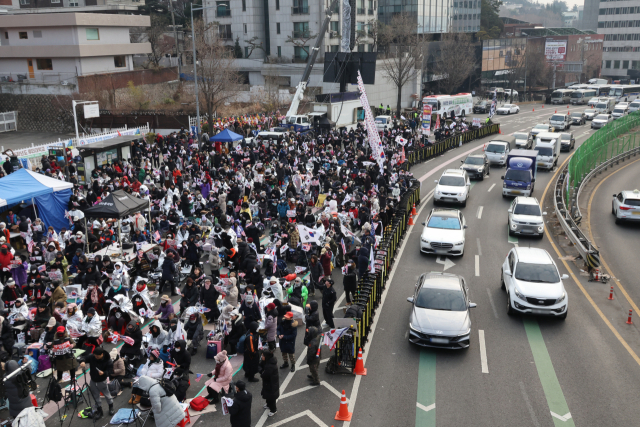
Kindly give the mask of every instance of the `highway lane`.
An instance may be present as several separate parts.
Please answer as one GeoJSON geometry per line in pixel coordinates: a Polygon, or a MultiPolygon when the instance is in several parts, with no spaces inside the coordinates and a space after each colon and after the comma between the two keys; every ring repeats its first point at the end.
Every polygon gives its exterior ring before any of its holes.
{"type": "MultiPolygon", "coordinates": [[[[472,348],[462,352],[426,351],[407,345],[406,335],[410,305],[405,300],[412,292],[416,277],[424,271],[443,271],[435,258],[419,255],[418,248],[421,226],[415,227],[408,242],[378,324],[379,331],[369,349],[367,364],[369,375],[363,379],[360,394],[352,424],[358,426],[373,422],[377,425],[427,425],[437,418],[437,425],[513,425],[516,419],[518,425],[571,425],[572,421],[552,418],[549,407],[561,397],[566,403],[578,425],[611,425],[611,421],[630,422],[639,414],[624,393],[625,385],[637,391],[638,369],[604,325],[594,316],[591,308],[575,287],[565,281],[571,308],[568,320],[509,317],[505,314],[506,296],[499,288],[500,266],[512,244],[507,240],[506,211],[510,200],[499,197],[499,169],[494,169],[491,178],[474,185],[467,207],[462,209],[469,223],[466,252],[463,259],[452,259],[457,265],[446,271],[462,275],[469,283],[471,299],[480,305],[472,311],[472,348]],[[430,391],[424,390],[423,381],[430,383],[432,378],[432,361],[424,357],[425,353],[436,355],[435,409],[427,410],[431,401],[420,399],[430,391]],[[485,332],[488,374],[483,374],[478,329],[485,332]],[[534,360],[532,352],[540,353],[542,346],[553,366],[543,366],[538,359],[534,360]],[[528,330],[537,324],[543,340],[530,339],[524,327],[525,322],[528,330]],[[560,396],[547,385],[555,381],[560,387],[560,396]],[[475,255],[479,255],[479,276],[476,277],[475,255]],[[484,210],[479,220],[477,213],[481,205],[484,210]],[[601,392],[606,396],[607,405],[603,405],[601,392]],[[599,391],[593,393],[584,392],[590,389],[599,391]]],[[[517,243],[546,248],[555,260],[556,256],[546,238],[542,241],[522,239],[517,243]]],[[[539,198],[552,173],[540,172],[535,196],[539,198]]],[[[433,188],[432,181],[424,180],[423,195],[433,188]]],[[[426,206],[418,220],[418,224],[423,221],[431,206],[426,206]]],[[[584,132],[576,132],[578,145],[586,139],[584,132]]]]}

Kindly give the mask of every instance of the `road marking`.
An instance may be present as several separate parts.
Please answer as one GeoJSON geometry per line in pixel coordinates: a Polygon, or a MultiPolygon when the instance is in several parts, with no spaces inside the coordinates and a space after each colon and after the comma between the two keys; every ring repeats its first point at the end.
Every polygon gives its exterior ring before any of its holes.
{"type": "MultiPolygon", "coordinates": [[[[373,324],[369,336],[369,341],[371,344],[378,324],[378,317],[382,311],[389,290],[392,284],[397,268],[394,266],[389,275],[388,281],[388,285],[383,291],[379,308],[376,315],[373,320],[373,324]]],[[[349,401],[349,411],[353,413],[357,398],[361,381],[364,376],[358,375],[354,381],[354,383],[349,401]]],[[[424,207],[427,206],[427,202],[432,198],[434,192],[433,188],[426,196],[421,203],[422,205],[417,212],[416,218],[419,218],[424,207]]],[[[398,252],[397,259],[400,259],[408,242],[409,238],[405,238],[398,252]]],[[[363,364],[365,364],[369,354],[372,352],[366,351],[363,355],[363,364]]],[[[350,427],[350,422],[344,422],[343,427],[350,427]]],[[[415,226],[409,226],[408,231],[410,234],[410,230],[415,226]]],[[[266,419],[267,411],[262,415],[266,419]]],[[[435,426],[435,422],[431,425],[435,426]]],[[[257,427],[261,427],[264,423],[257,427]]]]}
{"type": "Polygon", "coordinates": [[[534,426],[536,427],[540,427],[540,425],[538,421],[531,403],[525,390],[525,388],[523,382],[519,383],[523,397],[524,400],[531,417],[534,426]]]}
{"type": "Polygon", "coordinates": [[[496,184],[494,184],[496,183],[492,184],[488,190],[489,193],[493,188],[494,188],[496,184]]]}
{"type": "Polygon", "coordinates": [[[471,181],[470,185],[470,189],[469,190],[473,189],[473,187],[479,182],[475,181],[471,181]]]}
{"type": "Polygon", "coordinates": [[[477,244],[478,254],[480,256],[482,256],[482,252],[481,247],[480,240],[479,238],[475,239],[477,240],[477,244]]]}
{"type": "Polygon", "coordinates": [[[466,151],[443,163],[435,167],[418,179],[422,183],[429,177],[436,172],[446,166],[475,151],[482,148],[485,145],[483,144],[478,145],[478,146],[466,151]]]}
{"type": "Polygon", "coordinates": [[[512,236],[509,232],[509,226],[507,222],[507,229],[508,239],[508,243],[511,243],[517,245],[519,241],[517,236],[512,236]]]}
{"type": "Polygon", "coordinates": [[[479,255],[475,255],[475,276],[478,277],[480,276],[479,257],[479,255]]]}
{"type": "Polygon", "coordinates": [[[490,304],[494,313],[495,318],[498,319],[499,317],[491,292],[489,288],[487,288],[487,292],[489,297],[490,304]]]}
{"type": "MultiPolygon", "coordinates": [[[[636,362],[640,366],[640,357],[631,347],[615,328],[596,303],[580,281],[579,281],[574,272],[562,255],[554,241],[549,237],[548,232],[545,227],[545,234],[557,255],[561,261],[577,286],[603,321],[636,362]]],[[[556,179],[557,171],[549,182],[543,193],[541,200],[544,200],[547,192],[556,179]]],[[[558,170],[562,170],[564,166],[569,160],[573,154],[567,157],[561,166],[558,170]]]]}
{"type": "Polygon", "coordinates": [[[477,217],[479,219],[481,219],[483,210],[483,206],[481,206],[478,208],[477,217]]]}
{"type": "Polygon", "coordinates": [[[302,417],[307,416],[319,426],[322,427],[328,427],[328,425],[323,422],[314,414],[310,410],[306,410],[300,413],[299,413],[270,425],[269,427],[277,427],[288,423],[302,417]]]}
{"type": "MultiPolygon", "coordinates": [[[[557,377],[539,326],[536,320],[531,317],[523,317],[523,322],[541,384],[551,413],[560,413],[565,414],[570,412],[557,377]]],[[[561,419],[554,417],[553,419],[555,427],[575,425],[571,419],[561,419]]]]}
{"type": "Polygon", "coordinates": [[[435,409],[435,403],[431,405],[427,406],[425,406],[417,402],[416,403],[416,407],[421,409],[426,412],[428,412],[434,409],[435,409]]]}
{"type": "Polygon", "coordinates": [[[573,417],[570,415],[572,414],[568,413],[563,416],[557,414],[552,411],[550,411],[550,412],[553,417],[565,422],[573,417]]]}
{"type": "Polygon", "coordinates": [[[486,350],[485,337],[484,330],[479,330],[479,339],[480,349],[481,365],[482,373],[489,373],[487,359],[486,350]]]}
{"type": "Polygon", "coordinates": [[[428,350],[422,350],[420,354],[418,378],[417,403],[416,407],[423,410],[416,410],[415,427],[436,427],[436,410],[430,410],[435,408],[436,398],[436,354],[428,350]],[[425,408],[431,408],[426,411],[425,408]]]}
{"type": "Polygon", "coordinates": [[[445,271],[454,266],[455,266],[455,263],[454,263],[446,257],[445,256],[443,260],[441,256],[438,256],[436,260],[437,263],[444,265],[444,267],[443,271],[445,271]]]}

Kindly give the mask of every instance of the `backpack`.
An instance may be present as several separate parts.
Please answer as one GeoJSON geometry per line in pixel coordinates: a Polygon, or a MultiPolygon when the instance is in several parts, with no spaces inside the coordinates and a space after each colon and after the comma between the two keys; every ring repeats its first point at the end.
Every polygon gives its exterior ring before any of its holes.
{"type": "Polygon", "coordinates": [[[190,401],[190,408],[196,411],[201,411],[205,409],[209,404],[209,401],[205,398],[201,396],[199,396],[190,401]]]}
{"type": "Polygon", "coordinates": [[[163,378],[158,380],[158,385],[159,385],[163,388],[165,392],[167,397],[170,397],[174,395],[176,391],[176,388],[174,383],[168,379],[163,378]]]}
{"type": "Polygon", "coordinates": [[[34,391],[37,389],[37,385],[31,376],[30,372],[24,371],[20,371],[20,373],[16,375],[14,382],[17,388],[18,392],[18,398],[23,399],[30,395],[30,391],[34,391]]]}
{"type": "Polygon", "coordinates": [[[114,397],[118,395],[122,389],[121,385],[120,385],[119,381],[114,379],[115,380],[111,380],[108,384],[108,388],[110,393],[112,397],[114,397]]]}
{"type": "Polygon", "coordinates": [[[48,355],[39,355],[38,360],[38,372],[41,372],[52,368],[50,359],[48,355]]]}
{"type": "Polygon", "coordinates": [[[58,382],[54,381],[53,380],[50,384],[48,394],[48,398],[52,401],[58,402],[62,400],[63,397],[61,388],[58,382]]]}

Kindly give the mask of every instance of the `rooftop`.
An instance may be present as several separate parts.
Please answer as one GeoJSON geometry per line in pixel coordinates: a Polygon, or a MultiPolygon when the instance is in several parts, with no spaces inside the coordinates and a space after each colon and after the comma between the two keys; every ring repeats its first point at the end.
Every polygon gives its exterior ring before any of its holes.
{"type": "Polygon", "coordinates": [[[32,28],[55,27],[84,26],[107,27],[129,27],[150,26],[150,16],[134,15],[100,14],[92,13],[57,13],[55,14],[41,14],[0,15],[0,27],[7,28],[32,28]]]}
{"type": "Polygon", "coordinates": [[[540,28],[530,28],[525,30],[521,30],[521,34],[531,37],[559,36],[568,35],[586,35],[597,34],[597,31],[587,30],[581,30],[574,28],[568,27],[564,27],[550,28],[542,27],[540,28]]]}

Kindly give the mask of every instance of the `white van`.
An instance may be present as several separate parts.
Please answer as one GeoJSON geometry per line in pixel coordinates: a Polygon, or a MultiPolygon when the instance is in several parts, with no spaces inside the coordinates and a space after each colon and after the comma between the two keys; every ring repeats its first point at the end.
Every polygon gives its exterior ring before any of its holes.
{"type": "Polygon", "coordinates": [[[538,150],[537,161],[537,167],[540,169],[546,169],[551,170],[557,164],[560,154],[561,146],[560,133],[546,132],[541,132],[536,136],[534,150],[538,150]]]}
{"type": "Polygon", "coordinates": [[[615,102],[616,102],[614,98],[600,98],[600,101],[596,104],[595,109],[599,114],[611,114],[615,106],[615,102]]]}

